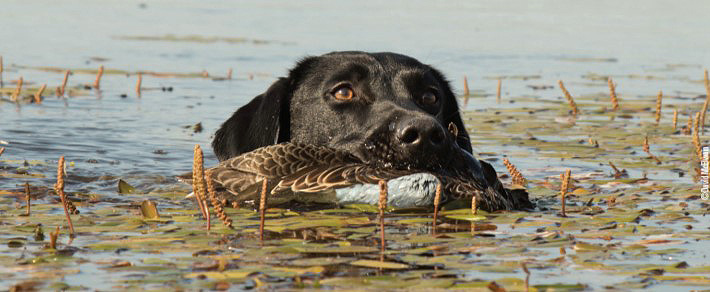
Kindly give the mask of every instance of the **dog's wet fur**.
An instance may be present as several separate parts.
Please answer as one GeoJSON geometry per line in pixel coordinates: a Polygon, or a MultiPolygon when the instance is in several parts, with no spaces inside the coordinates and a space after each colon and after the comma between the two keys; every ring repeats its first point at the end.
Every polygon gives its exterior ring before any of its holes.
{"type": "MultiPolygon", "coordinates": [[[[306,58],[297,63],[287,76],[278,79],[267,90],[236,111],[218,130],[212,143],[213,149],[219,160],[224,160],[261,147],[284,142],[291,142],[326,146],[350,152],[364,162],[373,166],[436,171],[446,168],[467,166],[460,163],[461,151],[472,152],[469,136],[463,124],[456,99],[447,80],[439,71],[410,57],[394,53],[372,53],[347,51],[306,58]],[[458,129],[454,135],[448,129],[452,127],[458,129]]],[[[475,176],[485,178],[489,186],[503,190],[493,166],[481,160],[475,176]]]]}

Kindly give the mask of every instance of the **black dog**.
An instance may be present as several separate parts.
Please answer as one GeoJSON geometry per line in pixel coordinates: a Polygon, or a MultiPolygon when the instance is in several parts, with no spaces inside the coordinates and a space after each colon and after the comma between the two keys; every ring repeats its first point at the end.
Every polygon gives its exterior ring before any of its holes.
{"type": "MultiPolygon", "coordinates": [[[[471,152],[471,144],[462,121],[456,99],[447,81],[439,71],[410,57],[392,53],[334,52],[322,56],[305,58],[292,69],[287,77],[278,79],[267,91],[236,111],[218,130],[212,144],[216,156],[222,160],[265,146],[288,141],[327,146],[348,151],[367,163],[375,166],[432,170],[448,166],[458,158],[452,149],[471,152]],[[459,130],[455,139],[448,139],[447,128],[451,123],[459,130]]],[[[487,163],[480,160],[483,176],[489,185],[504,192],[493,168],[487,163]]]]}

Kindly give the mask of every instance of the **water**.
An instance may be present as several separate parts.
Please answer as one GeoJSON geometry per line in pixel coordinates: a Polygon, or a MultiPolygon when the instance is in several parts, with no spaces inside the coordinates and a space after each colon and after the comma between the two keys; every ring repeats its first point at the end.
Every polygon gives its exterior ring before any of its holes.
{"type": "MultiPolygon", "coordinates": [[[[23,180],[0,178],[0,189],[11,189],[27,181],[35,185],[52,185],[57,158],[64,154],[70,163],[67,190],[99,193],[115,196],[115,180],[120,176],[144,192],[183,188],[172,177],[190,170],[193,145],[200,144],[205,151],[208,166],[217,162],[209,146],[214,131],[240,106],[265,90],[278,76],[283,76],[301,57],[339,50],[390,51],[410,55],[443,71],[449,78],[458,92],[462,92],[462,76],[467,75],[472,91],[490,96],[471,100],[464,109],[470,111],[490,108],[545,107],[539,102],[496,103],[494,96],[498,76],[527,76],[531,79],[503,78],[503,98],[507,100],[535,95],[540,100],[559,100],[558,89],[534,90],[528,85],[554,85],[561,78],[576,97],[607,92],[606,82],[582,78],[589,73],[614,75],[623,100],[648,99],[651,104],[659,88],[676,99],[664,99],[664,105],[676,105],[682,115],[691,113],[690,99],[703,94],[702,69],[710,65],[710,40],[708,36],[710,1],[685,1],[671,5],[665,1],[624,2],[498,1],[455,2],[451,1],[332,1],[322,2],[236,1],[34,1],[6,0],[0,3],[0,52],[5,62],[4,87],[15,87],[9,82],[23,76],[27,86],[49,84],[44,103],[17,106],[8,102],[0,103],[0,139],[9,143],[2,157],[11,168],[21,167],[23,160],[43,162],[28,168],[46,177],[23,180]],[[63,74],[27,68],[45,66],[94,69],[100,66],[132,72],[141,71],[199,73],[205,70],[212,76],[224,76],[229,68],[234,68],[235,80],[215,81],[209,78],[161,78],[145,75],[140,99],[134,91],[136,75],[104,75],[100,92],[91,91],[66,99],[57,99],[51,94],[61,82],[63,74]],[[243,43],[215,42],[206,43],[134,40],[132,36],[163,36],[167,35],[246,38],[243,43]],[[190,127],[200,122],[205,130],[194,133],[190,127]],[[628,75],[651,76],[655,79],[632,78],[628,75]],[[174,91],[161,91],[170,86],[174,91]]],[[[519,160],[522,169],[556,167],[559,162],[530,158],[519,160]]],[[[76,73],[69,78],[69,87],[92,83],[95,75],[76,73]]],[[[502,153],[520,149],[514,146],[474,145],[478,151],[502,153]]],[[[495,168],[503,170],[502,162],[496,161],[495,168]]],[[[592,165],[576,164],[589,171],[592,165]]]]}
{"type": "MultiPolygon", "coordinates": [[[[300,57],[338,50],[393,51],[410,55],[442,69],[460,90],[462,75],[468,75],[472,88],[495,92],[495,81],[489,78],[501,75],[541,75],[533,84],[553,84],[560,78],[572,83],[588,71],[610,74],[647,74],[649,70],[663,68],[668,64],[689,64],[666,74],[699,79],[702,67],[710,63],[710,39],[702,37],[709,22],[704,14],[710,3],[697,1],[671,7],[662,1],[645,1],[643,5],[603,0],[588,4],[560,3],[555,1],[454,3],[443,1],[409,2],[391,1],[387,3],[334,1],[325,3],[256,1],[203,3],[195,1],[123,1],[111,3],[84,1],[63,1],[60,6],[51,1],[4,1],[0,13],[2,23],[0,51],[8,68],[4,75],[6,81],[22,75],[29,82],[59,85],[62,75],[33,70],[13,70],[11,64],[95,69],[99,65],[92,57],[108,58],[102,65],[131,71],[188,72],[208,71],[214,75],[224,75],[229,68],[234,68],[238,80],[227,82],[193,79],[145,78],[144,87],[174,86],[175,92],[146,91],[140,100],[133,93],[134,77],[106,75],[100,98],[94,93],[65,102],[50,98],[41,106],[28,106],[18,109],[8,104],[1,106],[2,122],[0,137],[10,143],[4,158],[48,160],[65,154],[71,160],[119,161],[120,165],[101,163],[89,166],[95,171],[110,173],[149,173],[165,175],[190,168],[185,162],[193,144],[207,145],[213,132],[236,108],[264,90],[278,76],[282,76],[300,57]],[[162,36],[167,34],[238,37],[275,42],[264,44],[195,43],[123,40],[121,36],[162,36]],[[615,58],[619,62],[571,62],[564,58],[615,58]],[[203,122],[205,132],[193,134],[179,127],[203,122]],[[152,154],[157,149],[168,151],[166,155],[152,154]],[[117,96],[123,93],[131,95],[124,99],[117,96]],[[254,73],[255,80],[244,80],[254,73]]],[[[670,93],[690,88],[687,83],[674,80],[654,80],[655,88],[642,81],[620,85],[620,91],[654,95],[659,87],[670,93]]],[[[504,81],[504,92],[514,96],[533,93],[524,82],[504,81]]],[[[76,74],[70,77],[70,84],[91,83],[93,76],[76,74]]],[[[556,89],[542,92],[547,97],[560,96],[556,89]]],[[[584,94],[581,88],[574,88],[573,94],[584,94]]],[[[702,86],[695,86],[696,94],[702,94],[702,86]]],[[[473,109],[488,105],[475,104],[468,107],[473,109]]]]}

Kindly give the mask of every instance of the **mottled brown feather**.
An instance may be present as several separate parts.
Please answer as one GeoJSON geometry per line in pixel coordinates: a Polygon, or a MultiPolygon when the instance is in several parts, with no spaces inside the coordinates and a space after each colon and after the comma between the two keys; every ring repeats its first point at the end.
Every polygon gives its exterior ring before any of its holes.
{"type": "MultiPolygon", "coordinates": [[[[260,148],[225,161],[213,169],[213,179],[235,195],[239,201],[255,200],[258,196],[263,179],[268,179],[271,194],[277,195],[289,192],[297,193],[317,193],[336,187],[345,187],[360,183],[376,184],[382,180],[387,180],[423,171],[404,170],[385,168],[377,168],[364,164],[356,157],[346,152],[326,147],[292,143],[285,143],[260,148]]],[[[516,204],[509,198],[496,193],[499,185],[490,186],[464,174],[454,176],[435,174],[442,181],[444,193],[455,198],[478,196],[481,209],[487,210],[514,209],[516,204]]]]}

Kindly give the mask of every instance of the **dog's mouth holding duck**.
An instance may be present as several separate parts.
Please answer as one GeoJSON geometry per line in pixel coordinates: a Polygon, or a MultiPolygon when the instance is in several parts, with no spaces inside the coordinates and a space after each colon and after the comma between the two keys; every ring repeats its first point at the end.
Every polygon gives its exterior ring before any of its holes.
{"type": "Polygon", "coordinates": [[[437,187],[441,188],[441,204],[457,201],[472,204],[485,211],[511,210],[529,210],[535,208],[523,189],[506,189],[498,179],[495,171],[490,164],[478,160],[470,153],[460,148],[456,142],[459,130],[452,122],[439,143],[447,149],[430,154],[420,153],[412,157],[402,157],[385,143],[367,143],[356,153],[330,147],[293,142],[288,142],[262,147],[223,161],[209,171],[212,180],[217,184],[221,199],[241,205],[245,204],[257,206],[265,179],[269,205],[309,204],[318,205],[378,204],[380,191],[379,182],[386,182],[388,195],[386,204],[393,208],[429,208],[435,205],[437,187]]]}
{"type": "Polygon", "coordinates": [[[237,110],[216,132],[212,145],[215,154],[222,162],[211,170],[212,179],[226,192],[224,196],[240,204],[260,201],[262,182],[266,179],[270,205],[282,204],[289,209],[291,201],[311,203],[350,204],[377,204],[379,200],[379,182],[387,182],[388,205],[395,208],[432,207],[435,201],[444,203],[462,199],[486,211],[533,209],[526,192],[505,190],[491,165],[473,157],[470,139],[462,121],[456,97],[443,74],[411,57],[394,53],[374,53],[346,51],[305,58],[298,62],[286,77],[279,78],[265,91],[237,110]]]}

